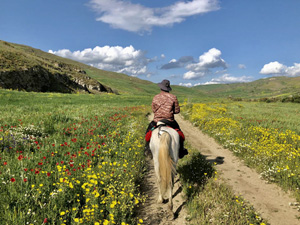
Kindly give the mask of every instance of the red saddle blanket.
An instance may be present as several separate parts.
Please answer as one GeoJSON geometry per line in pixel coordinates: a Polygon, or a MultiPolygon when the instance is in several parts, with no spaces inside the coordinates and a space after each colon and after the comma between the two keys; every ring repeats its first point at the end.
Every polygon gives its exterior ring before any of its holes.
{"type": "MultiPolygon", "coordinates": [[[[148,143],[150,141],[152,133],[152,130],[150,130],[146,133],[145,138],[145,139],[148,143]]],[[[185,140],[185,137],[182,131],[178,129],[175,129],[178,133],[180,137],[180,140],[183,141],[185,140]]]]}

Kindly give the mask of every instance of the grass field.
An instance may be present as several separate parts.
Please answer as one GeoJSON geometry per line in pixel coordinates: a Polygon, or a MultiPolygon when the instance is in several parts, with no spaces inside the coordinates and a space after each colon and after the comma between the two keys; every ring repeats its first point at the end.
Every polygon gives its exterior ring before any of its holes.
{"type": "Polygon", "coordinates": [[[28,93],[0,90],[0,97],[1,101],[0,108],[1,113],[0,124],[0,197],[0,216],[2,224],[41,224],[47,221],[48,224],[123,224],[138,224],[140,219],[133,217],[135,207],[145,199],[138,191],[144,169],[143,156],[143,135],[147,120],[144,106],[135,106],[146,100],[116,98],[111,95],[73,95],[28,93]]]}
{"type": "Polygon", "coordinates": [[[243,159],[248,166],[257,169],[261,176],[270,181],[277,183],[286,190],[292,190],[297,200],[300,201],[300,191],[299,193],[300,184],[299,180],[300,176],[299,160],[300,152],[300,130],[298,120],[300,112],[300,105],[289,103],[274,103],[224,102],[222,103],[218,102],[187,104],[183,108],[183,114],[197,126],[220,142],[224,146],[232,150],[235,154],[243,159]]]}
{"type": "MultiPolygon", "coordinates": [[[[140,191],[139,186],[143,180],[143,176],[145,165],[143,154],[144,138],[144,132],[148,123],[146,115],[150,110],[152,96],[121,96],[109,94],[97,95],[20,92],[0,89],[0,180],[0,216],[2,224],[143,224],[142,219],[136,217],[136,211],[146,198],[140,191]]],[[[231,224],[237,221],[241,224],[262,224],[266,223],[241,196],[235,196],[229,188],[217,182],[218,176],[213,166],[208,163],[197,151],[191,150],[191,154],[182,160],[178,168],[189,211],[188,220],[193,224],[209,224],[213,221],[217,224],[231,224]]]]}

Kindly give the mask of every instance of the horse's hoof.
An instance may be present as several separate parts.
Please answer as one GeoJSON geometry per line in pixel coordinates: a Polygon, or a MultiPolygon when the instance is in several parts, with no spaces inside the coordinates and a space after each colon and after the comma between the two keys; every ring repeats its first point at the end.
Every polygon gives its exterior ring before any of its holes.
{"type": "Polygon", "coordinates": [[[163,202],[163,198],[159,196],[157,200],[157,202],[158,204],[162,204],[163,202]]]}

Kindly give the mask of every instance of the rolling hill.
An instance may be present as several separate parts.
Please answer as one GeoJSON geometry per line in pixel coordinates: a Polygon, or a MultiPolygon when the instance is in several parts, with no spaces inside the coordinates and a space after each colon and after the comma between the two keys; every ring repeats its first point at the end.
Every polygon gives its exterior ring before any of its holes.
{"type": "MultiPolygon", "coordinates": [[[[149,95],[153,96],[159,92],[157,84],[134,77],[119,73],[101,70],[79,62],[57,56],[28,46],[6,42],[0,40],[0,87],[8,89],[43,92],[63,92],[67,93],[82,92],[96,93],[105,92],[126,95],[149,95]]],[[[212,98],[226,98],[230,97],[251,99],[252,98],[275,97],[289,96],[300,92],[300,77],[272,77],[254,81],[249,83],[222,84],[204,85],[189,88],[180,86],[172,85],[173,93],[177,95],[181,98],[201,98],[205,97],[212,98]]]]}
{"type": "Polygon", "coordinates": [[[276,98],[283,97],[291,95],[300,94],[300,77],[269,77],[271,78],[266,78],[247,83],[222,84],[203,85],[194,87],[194,89],[200,90],[202,92],[210,96],[219,97],[232,97],[247,98],[245,99],[254,98],[268,98],[272,97],[276,98]]]}

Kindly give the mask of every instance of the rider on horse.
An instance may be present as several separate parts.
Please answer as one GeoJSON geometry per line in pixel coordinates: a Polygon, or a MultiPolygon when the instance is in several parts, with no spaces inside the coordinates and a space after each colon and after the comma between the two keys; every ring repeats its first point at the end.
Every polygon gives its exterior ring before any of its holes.
{"type": "MultiPolygon", "coordinates": [[[[189,153],[183,146],[184,140],[184,136],[180,129],[179,125],[174,118],[174,114],[180,113],[180,107],[176,96],[168,92],[172,90],[170,86],[170,80],[164,80],[157,85],[161,88],[161,92],[154,97],[152,103],[152,110],[154,114],[154,118],[147,128],[146,135],[154,129],[159,121],[163,122],[168,126],[172,127],[173,129],[177,130],[180,136],[180,141],[179,158],[182,158],[189,153]]],[[[145,155],[152,157],[151,151],[149,147],[150,138],[146,138],[145,155]]]]}

